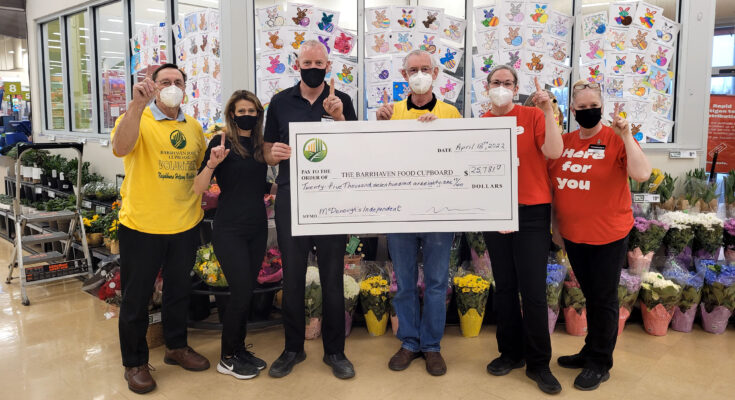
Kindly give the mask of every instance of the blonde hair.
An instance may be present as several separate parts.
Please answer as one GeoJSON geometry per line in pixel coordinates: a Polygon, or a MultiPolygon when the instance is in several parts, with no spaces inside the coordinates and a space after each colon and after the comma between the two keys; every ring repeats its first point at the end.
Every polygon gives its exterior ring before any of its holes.
{"type": "Polygon", "coordinates": [[[308,48],[318,47],[322,49],[324,53],[325,59],[329,60],[329,52],[327,48],[324,44],[319,41],[314,39],[310,39],[303,42],[300,46],[298,51],[297,58],[301,58],[304,51],[308,48]]]}
{"type": "Polygon", "coordinates": [[[576,81],[572,86],[571,103],[573,106],[576,95],[576,94],[582,90],[588,89],[597,92],[597,93],[602,103],[602,89],[601,84],[596,88],[589,87],[590,82],[586,80],[582,79],[576,81]],[[574,88],[579,85],[583,85],[587,86],[584,89],[576,90],[574,88]]]}

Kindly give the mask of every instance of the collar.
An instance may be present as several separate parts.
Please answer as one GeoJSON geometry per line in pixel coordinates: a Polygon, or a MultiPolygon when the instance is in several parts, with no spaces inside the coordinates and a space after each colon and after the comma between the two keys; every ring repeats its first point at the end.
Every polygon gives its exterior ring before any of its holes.
{"type": "Polygon", "coordinates": [[[420,110],[429,110],[429,111],[433,110],[437,102],[436,94],[432,93],[432,100],[423,106],[419,107],[414,104],[411,99],[412,96],[408,96],[407,101],[407,110],[415,109],[420,110]]]}
{"type": "MultiPolygon", "coordinates": [[[[175,120],[169,117],[161,111],[156,104],[155,100],[150,103],[149,107],[156,121],[169,120],[175,120]]],[[[180,106],[176,120],[180,122],[186,122],[185,114],[184,113],[180,106]]]]}

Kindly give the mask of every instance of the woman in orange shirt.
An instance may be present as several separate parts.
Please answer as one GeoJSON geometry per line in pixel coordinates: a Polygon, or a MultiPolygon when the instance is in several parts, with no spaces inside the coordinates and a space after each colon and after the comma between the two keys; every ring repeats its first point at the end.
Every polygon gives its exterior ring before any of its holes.
{"type": "Polygon", "coordinates": [[[547,169],[547,158],[554,159],[561,155],[563,142],[549,96],[536,82],[537,90],[533,101],[539,108],[512,104],[512,97],[518,93],[518,78],[514,69],[506,65],[500,65],[492,70],[488,76],[492,109],[481,117],[513,116],[517,118],[517,124],[523,131],[517,137],[517,152],[520,163],[518,173],[519,232],[485,232],[484,236],[490,255],[496,286],[494,301],[497,317],[497,339],[500,356],[487,365],[487,372],[497,376],[505,375],[515,368],[520,368],[527,364],[526,375],[537,383],[542,391],[552,394],[561,392],[561,386],[549,369],[551,353],[546,296],[546,267],[550,243],[551,194],[547,169]],[[523,299],[521,312],[519,291],[523,299]]]}
{"type": "Polygon", "coordinates": [[[627,244],[628,235],[634,223],[628,177],[640,182],[647,181],[651,172],[651,167],[645,155],[632,135],[627,121],[615,114],[612,127],[601,125],[602,99],[600,85],[581,80],[573,85],[571,109],[581,129],[563,136],[564,148],[561,158],[549,162],[549,172],[554,193],[554,241],[566,248],[571,265],[586,298],[588,330],[584,346],[578,354],[560,357],[557,361],[561,367],[583,369],[573,384],[579,390],[593,390],[609,378],[609,371],[613,363],[612,356],[617,336],[619,311],[617,289],[627,244]]]}

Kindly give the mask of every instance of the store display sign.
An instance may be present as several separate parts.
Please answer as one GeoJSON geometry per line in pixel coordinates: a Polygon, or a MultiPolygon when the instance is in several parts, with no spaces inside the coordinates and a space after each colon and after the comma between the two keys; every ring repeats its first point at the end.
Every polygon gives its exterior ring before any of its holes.
{"type": "Polygon", "coordinates": [[[4,82],[4,85],[3,85],[5,93],[13,96],[16,95],[20,95],[22,91],[21,88],[21,83],[19,82],[4,82]]]}
{"type": "Polygon", "coordinates": [[[735,168],[735,96],[721,95],[710,95],[709,131],[708,129],[707,154],[708,172],[711,167],[712,160],[715,152],[719,152],[718,153],[715,171],[721,173],[726,173],[730,170],[735,168]]]}
{"type": "Polygon", "coordinates": [[[374,233],[518,230],[516,127],[515,116],[486,119],[464,119],[438,120],[428,124],[412,120],[290,123],[290,142],[295,149],[295,157],[291,164],[290,178],[295,188],[291,191],[293,235],[347,234],[351,232],[374,233]]]}
{"type": "Polygon", "coordinates": [[[29,101],[31,100],[31,96],[30,91],[21,91],[21,95],[23,100],[25,101],[29,101]]]}

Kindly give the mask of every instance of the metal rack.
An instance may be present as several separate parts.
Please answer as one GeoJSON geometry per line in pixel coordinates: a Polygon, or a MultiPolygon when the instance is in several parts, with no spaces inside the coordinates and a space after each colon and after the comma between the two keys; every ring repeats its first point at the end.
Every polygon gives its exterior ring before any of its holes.
{"type": "MultiPolygon", "coordinates": [[[[14,269],[19,269],[20,274],[22,304],[26,306],[30,304],[26,291],[27,286],[85,275],[91,276],[92,270],[92,262],[80,211],[81,205],[81,197],[77,196],[75,211],[32,212],[25,215],[20,205],[21,191],[21,183],[20,179],[15,179],[15,193],[13,204],[13,219],[15,227],[14,249],[9,266],[9,271],[6,281],[7,285],[12,282],[14,269]],[[54,221],[69,221],[68,232],[46,232],[26,234],[26,227],[54,221]],[[52,250],[24,256],[23,251],[26,246],[36,244],[54,243],[61,242],[61,251],[52,250]],[[75,254],[72,250],[72,238],[76,229],[80,230],[82,258],[74,258],[75,254]]],[[[81,187],[83,145],[79,143],[54,143],[32,144],[23,143],[18,145],[18,157],[16,163],[16,170],[20,170],[21,156],[23,152],[34,149],[73,149],[77,151],[78,161],[77,187],[81,187]]]]}

